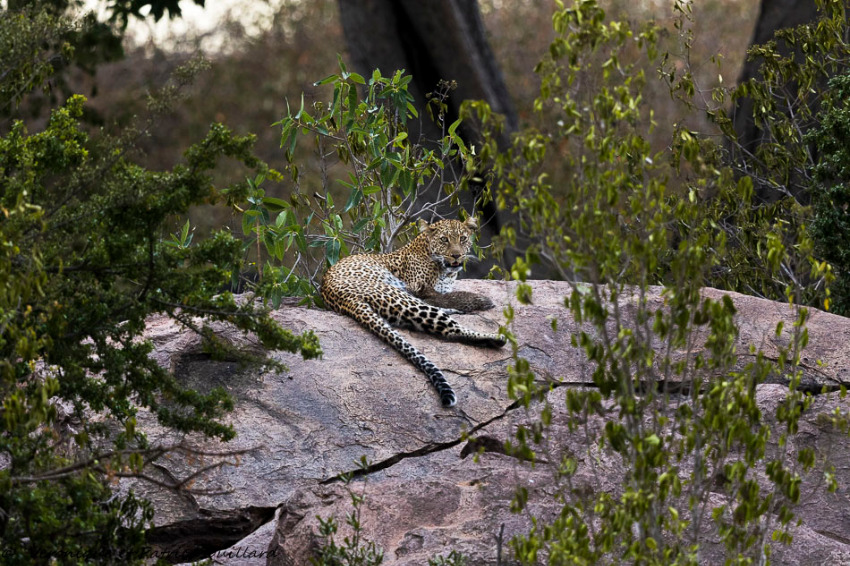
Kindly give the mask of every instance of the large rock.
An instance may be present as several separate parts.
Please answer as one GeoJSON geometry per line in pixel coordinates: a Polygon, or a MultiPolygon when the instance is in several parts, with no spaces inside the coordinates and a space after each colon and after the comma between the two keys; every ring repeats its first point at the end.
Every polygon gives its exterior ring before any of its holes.
{"type": "MultiPolygon", "coordinates": [[[[274,313],[281,324],[296,331],[315,330],[324,351],[323,360],[305,361],[294,355],[276,354],[291,370],[287,373],[257,373],[239,368],[235,363],[213,361],[201,354],[197,338],[167,319],[151,319],[147,335],[156,345],[155,356],[184,382],[201,389],[222,386],[234,396],[237,406],[230,418],[239,436],[224,445],[194,438],[176,439],[143,414],[139,420],[153,442],[193,444],[209,453],[200,461],[175,454],[156,462],[156,473],[173,480],[187,477],[201,467],[212,466],[193,481],[193,492],[177,497],[144,484],[134,485],[154,501],[158,510],[152,541],[174,561],[196,560],[214,553],[218,563],[304,565],[317,546],[318,518],[335,516],[340,524],[352,509],[348,489],[366,496],[361,518],[365,537],[375,541],[385,552],[384,565],[423,565],[433,556],[460,550],[471,565],[510,564],[508,540],[529,530],[531,516],[546,517],[557,511],[552,470],[560,453],[588,454],[594,451],[567,430],[556,412],[552,431],[559,444],[534,465],[505,454],[501,444],[534,415],[514,406],[506,393],[510,348],[491,350],[442,341],[423,334],[406,333],[412,343],[441,368],[459,396],[456,408],[444,409],[426,378],[387,346],[346,317],[322,310],[288,307],[274,313]],[[516,486],[525,486],[530,494],[528,510],[518,515],[509,511],[516,486]],[[355,478],[347,487],[339,478],[350,471],[355,478]],[[238,456],[214,456],[229,451],[242,451],[238,456]],[[362,470],[357,464],[364,455],[369,464],[362,470]]],[[[850,563],[850,446],[846,435],[832,430],[819,415],[837,408],[846,411],[849,402],[822,396],[806,414],[791,448],[809,446],[832,457],[841,486],[835,494],[816,487],[806,491],[799,510],[804,522],[790,548],[776,547],[774,564],[850,563]]],[[[592,368],[579,350],[570,346],[570,335],[578,329],[562,305],[570,286],[548,281],[533,282],[533,305],[519,305],[513,297],[513,285],[499,282],[461,281],[457,288],[487,295],[498,305],[513,304],[519,351],[539,377],[561,384],[548,395],[556,409],[568,387],[590,387],[592,368]],[[557,332],[549,323],[558,317],[557,332]]],[[[850,320],[814,310],[809,322],[810,343],[806,353],[804,383],[810,391],[850,381],[850,320]]],[[[794,318],[787,305],[730,293],[738,311],[740,353],[754,345],[771,357],[788,336],[775,337],[776,322],[783,319],[789,329],[794,318]]],[[[581,464],[573,481],[580,491],[616,490],[623,463],[600,453],[581,464]]],[[[488,312],[457,317],[470,327],[493,332],[504,320],[500,307],[488,312]]],[[[768,409],[780,401],[783,387],[766,383],[756,392],[760,403],[768,409]]],[[[704,557],[706,565],[716,562],[722,549],[708,534],[704,557]]],[[[256,347],[223,327],[222,336],[247,347],[256,347]]],[[[603,427],[603,418],[593,416],[587,427],[603,427]]],[[[723,293],[706,289],[705,294],[717,298],[723,293]]],[[[650,300],[662,304],[656,290],[650,300]]]]}

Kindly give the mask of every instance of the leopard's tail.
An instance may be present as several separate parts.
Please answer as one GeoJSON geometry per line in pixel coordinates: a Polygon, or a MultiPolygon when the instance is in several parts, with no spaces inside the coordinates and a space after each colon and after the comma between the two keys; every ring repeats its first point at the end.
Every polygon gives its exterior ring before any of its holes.
{"type": "Polygon", "coordinates": [[[452,388],[448,383],[440,369],[438,368],[388,324],[369,304],[362,302],[352,307],[345,306],[341,310],[352,317],[395,349],[416,367],[426,375],[440,396],[442,406],[449,407],[456,405],[456,396],[452,388]]]}

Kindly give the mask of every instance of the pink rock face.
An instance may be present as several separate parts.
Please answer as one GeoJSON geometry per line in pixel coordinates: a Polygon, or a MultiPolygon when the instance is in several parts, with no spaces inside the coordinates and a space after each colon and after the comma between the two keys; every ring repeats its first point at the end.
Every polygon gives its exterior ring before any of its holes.
{"type": "MultiPolygon", "coordinates": [[[[586,443],[584,436],[567,431],[560,410],[567,389],[592,385],[591,368],[582,351],[571,346],[570,335],[578,329],[562,302],[571,289],[564,282],[532,281],[533,305],[518,305],[511,283],[459,280],[456,289],[486,295],[497,305],[494,310],[456,317],[472,329],[494,332],[504,321],[502,307],[511,303],[516,313],[513,327],[519,350],[538,377],[561,384],[548,395],[555,412],[550,438],[558,441],[539,454],[535,465],[505,454],[501,444],[534,415],[516,407],[507,395],[507,368],[511,360],[511,349],[493,350],[440,341],[432,336],[404,331],[411,343],[442,369],[458,396],[458,406],[445,410],[424,375],[352,320],[332,312],[296,307],[281,308],[274,317],[293,331],[315,330],[325,354],[321,360],[306,361],[292,354],[276,354],[290,372],[259,374],[227,362],[214,362],[198,353],[198,339],[168,320],[151,319],[148,335],[156,347],[155,358],[184,382],[200,389],[222,386],[236,399],[236,409],[229,418],[239,435],[228,445],[187,439],[208,451],[250,451],[198,477],[192,488],[220,491],[224,494],[175,496],[142,483],[134,486],[156,502],[158,548],[183,548],[185,562],[217,552],[216,563],[304,565],[321,542],[317,537],[318,519],[335,516],[340,526],[339,542],[346,534],[345,517],[352,509],[349,495],[338,475],[358,470],[357,463],[364,455],[371,466],[347,486],[366,498],[362,510],[363,537],[383,548],[385,565],[425,565],[432,558],[456,550],[466,555],[468,565],[511,564],[510,538],[529,531],[532,516],[549,518],[559,511],[552,469],[564,453],[578,455],[579,468],[573,480],[576,493],[619,492],[624,463],[586,443]],[[511,513],[510,504],[518,485],[529,490],[529,505],[522,514],[511,513]],[[551,329],[551,318],[558,318],[557,330],[551,329]]],[[[841,487],[830,495],[818,482],[807,482],[798,510],[804,526],[795,529],[792,547],[774,546],[772,564],[850,564],[850,440],[818,417],[836,408],[847,412],[850,401],[819,395],[789,444],[794,449],[807,446],[832,459],[841,487]]],[[[810,338],[804,361],[804,381],[813,389],[850,381],[850,320],[814,310],[808,325],[810,338]]],[[[740,329],[738,352],[746,354],[751,344],[771,357],[788,337],[775,338],[776,323],[783,319],[788,330],[794,318],[787,305],[731,293],[740,329]]],[[[158,462],[158,472],[182,479],[198,468],[199,462],[170,456],[158,462]]],[[[757,398],[766,416],[784,396],[785,386],[765,384],[758,387],[757,398]]],[[[722,563],[723,548],[715,534],[706,529],[701,559],[704,564],[722,563]]],[[[173,443],[177,440],[155,425],[149,414],[138,418],[153,443],[173,443]]],[[[605,427],[605,421],[618,418],[616,410],[589,418],[586,427],[605,427]]],[[[222,327],[223,338],[252,348],[250,341],[222,327]]],[[[707,288],[704,294],[718,299],[723,293],[707,288]]],[[[662,305],[657,289],[649,300],[662,305]]],[[[215,458],[209,455],[202,464],[208,466],[215,458]]]]}

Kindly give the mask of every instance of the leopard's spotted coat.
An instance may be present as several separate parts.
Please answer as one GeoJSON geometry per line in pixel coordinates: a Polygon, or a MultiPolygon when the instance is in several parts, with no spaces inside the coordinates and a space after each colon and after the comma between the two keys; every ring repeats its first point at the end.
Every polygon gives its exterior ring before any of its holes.
{"type": "Polygon", "coordinates": [[[483,333],[464,328],[449,314],[493,308],[490,299],[472,293],[452,292],[452,287],[470,251],[477,221],[471,217],[465,222],[446,220],[423,226],[422,232],[406,246],[387,254],[360,254],[346,257],[330,268],[324,276],[321,291],[326,306],[353,318],[397,350],[416,367],[425,373],[439,394],[444,407],[456,404],[456,395],[440,370],[393,329],[391,325],[409,327],[434,334],[444,339],[488,347],[501,347],[505,345],[505,337],[494,333],[483,333]]]}

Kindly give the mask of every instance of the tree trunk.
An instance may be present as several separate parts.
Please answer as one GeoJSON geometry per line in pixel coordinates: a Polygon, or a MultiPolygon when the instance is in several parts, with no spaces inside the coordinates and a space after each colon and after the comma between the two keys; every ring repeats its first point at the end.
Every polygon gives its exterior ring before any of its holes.
{"type": "MultiPolygon", "coordinates": [[[[427,94],[436,91],[439,80],[456,81],[457,87],[448,101],[447,124],[457,119],[461,102],[468,99],[486,100],[494,110],[506,117],[507,130],[498,142],[504,148],[509,141],[509,132],[516,129],[517,119],[506,85],[489,46],[477,2],[473,0],[442,0],[438,2],[424,2],[420,0],[339,0],[342,25],[353,66],[366,77],[377,67],[386,76],[401,68],[413,76],[410,88],[420,111],[420,119],[410,124],[410,139],[437,140],[443,134],[423,110],[427,94]]],[[[484,236],[497,234],[501,224],[494,202],[482,207],[484,236]]],[[[476,132],[462,125],[458,132],[467,144],[477,143],[476,132]]],[[[472,211],[472,202],[465,202],[468,211],[472,211]]]]}

